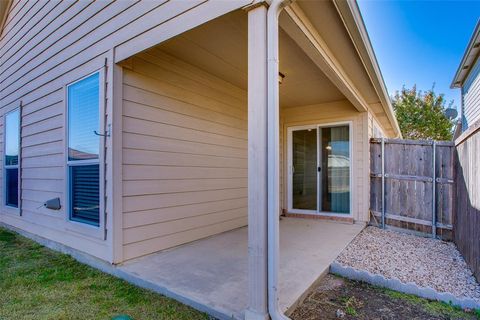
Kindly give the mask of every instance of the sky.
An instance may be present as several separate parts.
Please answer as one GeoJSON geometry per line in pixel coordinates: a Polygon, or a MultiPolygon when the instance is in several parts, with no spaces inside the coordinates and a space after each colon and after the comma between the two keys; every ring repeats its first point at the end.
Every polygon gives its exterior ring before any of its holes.
{"type": "Polygon", "coordinates": [[[418,90],[430,90],[435,82],[435,92],[444,93],[447,101],[454,100],[454,105],[460,110],[460,89],[450,89],[450,85],[475,27],[477,21],[480,17],[480,1],[422,1],[358,0],[359,6],[383,76],[389,93],[391,96],[404,85],[408,88],[416,84],[418,90]]]}

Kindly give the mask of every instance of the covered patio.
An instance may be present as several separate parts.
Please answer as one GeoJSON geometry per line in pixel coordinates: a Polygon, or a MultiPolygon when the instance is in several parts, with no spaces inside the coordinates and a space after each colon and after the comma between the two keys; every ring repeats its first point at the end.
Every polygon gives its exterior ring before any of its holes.
{"type": "Polygon", "coordinates": [[[267,13],[273,7],[261,2],[226,14],[120,61],[123,107],[122,112],[122,211],[117,263],[119,273],[128,280],[172,297],[223,319],[263,320],[289,312],[368,221],[368,139],[374,112],[381,114],[383,107],[344,22],[336,2],[298,1],[283,9],[278,21],[271,21],[267,13]],[[275,27],[267,30],[267,22],[275,27]]]}
{"type": "MultiPolygon", "coordinates": [[[[248,254],[247,243],[248,239],[247,228],[243,227],[178,247],[135,259],[126,263],[118,268],[122,276],[132,282],[177,299],[196,308],[207,312],[220,319],[244,319],[244,312],[248,304],[248,254]]],[[[340,253],[355,237],[363,229],[363,225],[342,223],[310,219],[283,218],[280,223],[280,261],[279,284],[280,288],[279,303],[281,311],[289,314],[302,299],[310,287],[329,270],[329,266],[340,253]]]]}

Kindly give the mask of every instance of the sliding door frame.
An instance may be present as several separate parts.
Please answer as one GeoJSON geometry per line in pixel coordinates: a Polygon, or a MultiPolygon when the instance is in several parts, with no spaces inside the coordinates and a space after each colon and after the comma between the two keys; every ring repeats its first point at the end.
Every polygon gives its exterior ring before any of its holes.
{"type": "MultiPolygon", "coordinates": [[[[313,130],[317,130],[316,138],[317,136],[317,155],[316,153],[317,161],[317,168],[318,166],[318,127],[318,124],[308,125],[288,127],[287,130],[287,181],[287,191],[288,213],[311,214],[318,214],[318,189],[317,192],[317,210],[299,209],[293,209],[293,132],[296,131],[312,129],[313,130]]],[[[317,189],[318,187],[318,170],[317,172],[317,189]]]]}
{"type": "Polygon", "coordinates": [[[352,180],[354,158],[353,149],[353,121],[337,121],[339,122],[322,123],[307,125],[293,126],[287,127],[287,172],[286,176],[287,182],[287,212],[294,214],[304,214],[325,216],[334,217],[353,217],[353,191],[352,180]],[[321,185],[320,172],[317,171],[317,210],[294,209],[293,205],[293,132],[295,131],[313,129],[317,130],[317,168],[320,166],[320,162],[321,160],[319,155],[320,149],[320,129],[324,128],[341,126],[344,125],[348,125],[349,129],[349,152],[350,156],[349,177],[349,183],[350,193],[349,197],[350,205],[350,213],[337,213],[320,211],[320,195],[322,186],[321,185]]]}

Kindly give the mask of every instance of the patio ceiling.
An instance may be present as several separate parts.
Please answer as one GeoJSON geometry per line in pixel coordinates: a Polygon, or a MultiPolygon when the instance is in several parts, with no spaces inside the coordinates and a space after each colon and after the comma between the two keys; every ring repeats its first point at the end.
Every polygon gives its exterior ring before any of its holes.
{"type": "MultiPolygon", "coordinates": [[[[153,50],[159,49],[211,73],[247,91],[247,13],[239,10],[221,17],[165,42],[153,50]]],[[[294,41],[284,31],[280,29],[280,72],[285,75],[280,88],[280,103],[282,107],[287,107],[317,104],[345,99],[345,97],[294,41]]]]}
{"type": "MultiPolygon", "coordinates": [[[[347,99],[360,113],[369,110],[388,136],[398,136],[400,133],[386,89],[362,19],[356,3],[338,0],[324,1],[297,0],[281,12],[279,24],[280,62],[280,71],[285,77],[280,88],[280,107],[289,107],[315,105],[347,99]]],[[[150,51],[161,50],[235,85],[243,90],[247,90],[247,62],[248,15],[246,11],[238,9],[165,41],[158,39],[159,44],[149,49],[150,51]]],[[[151,43],[156,41],[146,34],[144,41],[151,43]]]]}

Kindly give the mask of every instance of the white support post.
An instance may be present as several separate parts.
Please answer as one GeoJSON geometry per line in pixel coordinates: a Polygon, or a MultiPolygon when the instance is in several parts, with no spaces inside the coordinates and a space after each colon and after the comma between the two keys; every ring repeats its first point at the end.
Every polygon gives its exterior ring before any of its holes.
{"type": "Polygon", "coordinates": [[[250,9],[248,13],[248,257],[248,307],[245,313],[245,320],[264,320],[269,319],[268,310],[267,239],[267,103],[267,9],[263,4],[250,9]]]}
{"type": "Polygon", "coordinates": [[[267,132],[268,160],[268,255],[268,292],[269,314],[272,320],[289,320],[279,308],[279,262],[280,258],[279,241],[280,185],[279,178],[280,174],[279,121],[280,108],[279,101],[279,83],[278,79],[279,71],[279,29],[278,20],[281,10],[286,6],[290,4],[291,0],[273,0],[270,4],[267,15],[267,116],[268,128],[267,132]]]}

